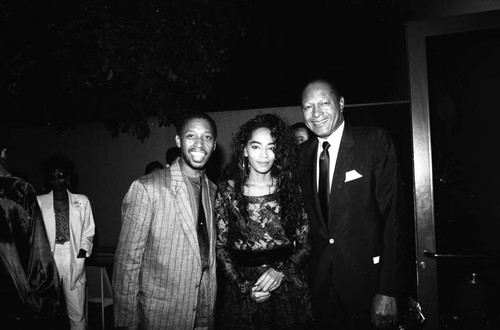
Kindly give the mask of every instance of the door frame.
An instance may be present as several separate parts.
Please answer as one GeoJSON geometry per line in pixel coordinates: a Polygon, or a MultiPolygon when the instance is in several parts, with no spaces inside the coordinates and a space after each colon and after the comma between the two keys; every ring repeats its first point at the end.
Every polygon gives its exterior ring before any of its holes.
{"type": "Polygon", "coordinates": [[[436,253],[436,246],[434,220],[434,207],[431,138],[430,133],[430,120],[428,82],[426,38],[433,36],[483,30],[494,28],[500,28],[500,10],[442,18],[431,20],[425,20],[409,22],[406,26],[412,120],[412,126],[414,162],[414,201],[417,285],[418,300],[422,308],[423,313],[426,318],[425,329],[439,329],[438,294],[436,260],[425,256],[424,252],[436,253]]]}

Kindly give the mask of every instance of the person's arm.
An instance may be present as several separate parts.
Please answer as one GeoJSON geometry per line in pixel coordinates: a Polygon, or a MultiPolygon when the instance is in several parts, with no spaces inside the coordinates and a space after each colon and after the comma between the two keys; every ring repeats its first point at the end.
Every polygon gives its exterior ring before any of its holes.
{"type": "Polygon", "coordinates": [[[294,252],[287,261],[274,263],[271,268],[262,275],[256,283],[258,290],[267,291],[273,291],[280,287],[282,280],[288,280],[293,281],[295,285],[305,285],[297,280],[296,272],[306,264],[309,258],[311,251],[309,226],[306,213],[303,206],[301,209],[301,215],[295,226],[295,237],[294,241],[295,247],[294,252]]]}
{"type": "Polygon", "coordinates": [[[82,235],[80,243],[80,249],[79,253],[77,257],[80,258],[89,257],[92,253],[93,243],[93,239],[95,232],[95,225],[92,211],[90,201],[86,199],[83,206],[84,208],[84,217],[82,226],[82,235]]]}
{"type": "MultiPolygon", "coordinates": [[[[226,279],[238,285],[242,284],[240,278],[240,274],[234,269],[234,262],[231,256],[230,248],[228,240],[229,228],[229,213],[232,202],[232,195],[230,192],[230,187],[228,183],[220,185],[217,191],[215,205],[215,212],[217,224],[217,240],[216,247],[218,264],[226,279]]],[[[249,289],[241,287],[242,291],[249,289]]]]}
{"type": "Polygon", "coordinates": [[[139,324],[138,296],[139,292],[139,280],[141,269],[143,256],[148,237],[151,221],[153,217],[152,202],[145,186],[141,181],[136,180],[132,184],[123,201],[122,206],[122,225],[115,254],[115,259],[113,275],[113,280],[115,327],[128,327],[135,326],[139,324]]]}
{"type": "Polygon", "coordinates": [[[375,193],[379,211],[385,221],[383,233],[383,245],[384,249],[381,258],[381,268],[378,291],[373,301],[373,315],[374,323],[378,326],[383,326],[390,321],[394,322],[397,315],[396,300],[401,291],[402,275],[402,267],[404,263],[405,231],[405,213],[402,208],[404,205],[402,200],[403,196],[399,179],[398,166],[395,148],[387,132],[381,130],[377,136],[374,164],[375,193]]]}
{"type": "MultiPolygon", "coordinates": [[[[301,216],[295,228],[295,251],[290,258],[291,263],[293,263],[297,268],[301,268],[305,266],[309,259],[311,252],[310,236],[309,225],[307,216],[304,205],[302,205],[301,212],[301,216]]],[[[286,277],[286,271],[285,274],[286,277]]]]}

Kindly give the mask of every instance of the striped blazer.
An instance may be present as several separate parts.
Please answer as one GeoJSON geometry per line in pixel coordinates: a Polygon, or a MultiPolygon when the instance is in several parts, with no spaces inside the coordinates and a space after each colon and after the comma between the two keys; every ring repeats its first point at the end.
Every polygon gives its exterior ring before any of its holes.
{"type": "Polygon", "coordinates": [[[122,226],[116,251],[113,278],[115,325],[119,327],[141,325],[141,329],[193,329],[197,307],[198,293],[201,286],[208,292],[210,325],[213,323],[216,289],[215,242],[216,237],[213,210],[216,186],[204,175],[204,205],[209,236],[210,250],[209,254],[210,270],[202,277],[201,261],[196,228],[196,219],[191,207],[187,187],[184,181],[178,162],[174,162],[170,167],[139,178],[132,183],[123,201],[122,208],[122,226]]]}

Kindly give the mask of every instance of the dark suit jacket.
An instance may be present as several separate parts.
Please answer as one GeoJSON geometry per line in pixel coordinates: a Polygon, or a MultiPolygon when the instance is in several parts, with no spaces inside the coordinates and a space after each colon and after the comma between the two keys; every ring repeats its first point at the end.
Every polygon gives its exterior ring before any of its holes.
{"type": "Polygon", "coordinates": [[[331,312],[331,306],[326,304],[329,293],[333,290],[345,313],[354,316],[369,316],[373,294],[378,293],[391,296],[397,296],[400,289],[404,239],[404,213],[401,204],[402,193],[399,185],[396,155],[394,146],[387,132],[379,128],[353,127],[346,124],[342,137],[332,183],[329,204],[329,219],[325,222],[321,214],[317,193],[316,172],[316,155],[318,140],[312,139],[302,145],[302,153],[304,161],[301,178],[301,182],[312,235],[312,255],[310,265],[310,275],[312,298],[318,319],[331,312]]]}
{"type": "Polygon", "coordinates": [[[57,269],[47,237],[41,212],[32,186],[23,180],[15,177],[0,177],[0,323],[3,329],[19,328],[26,329],[36,328],[41,329],[53,319],[57,318],[61,306],[59,298],[60,284],[57,269]]]}

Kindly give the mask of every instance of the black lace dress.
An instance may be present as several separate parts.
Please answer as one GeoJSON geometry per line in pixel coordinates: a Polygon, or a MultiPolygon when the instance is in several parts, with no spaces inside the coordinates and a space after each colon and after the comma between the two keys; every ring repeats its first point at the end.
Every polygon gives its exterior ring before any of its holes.
{"type": "Polygon", "coordinates": [[[218,326],[223,329],[303,329],[311,319],[311,313],[309,291],[304,277],[305,271],[304,266],[307,262],[310,254],[309,231],[305,210],[299,223],[295,224],[293,234],[287,234],[280,220],[280,207],[277,193],[261,196],[245,196],[248,200],[248,220],[240,214],[234,195],[234,188],[227,182],[222,182],[219,186],[216,202],[216,213],[218,226],[217,255],[220,271],[224,274],[223,287],[223,294],[219,303],[220,307],[218,326]],[[258,304],[250,298],[252,284],[271,267],[283,273],[284,277],[279,288],[271,293],[271,298],[258,304]],[[250,255],[285,250],[289,250],[285,258],[270,264],[254,266],[242,265],[240,251],[250,255]]]}

